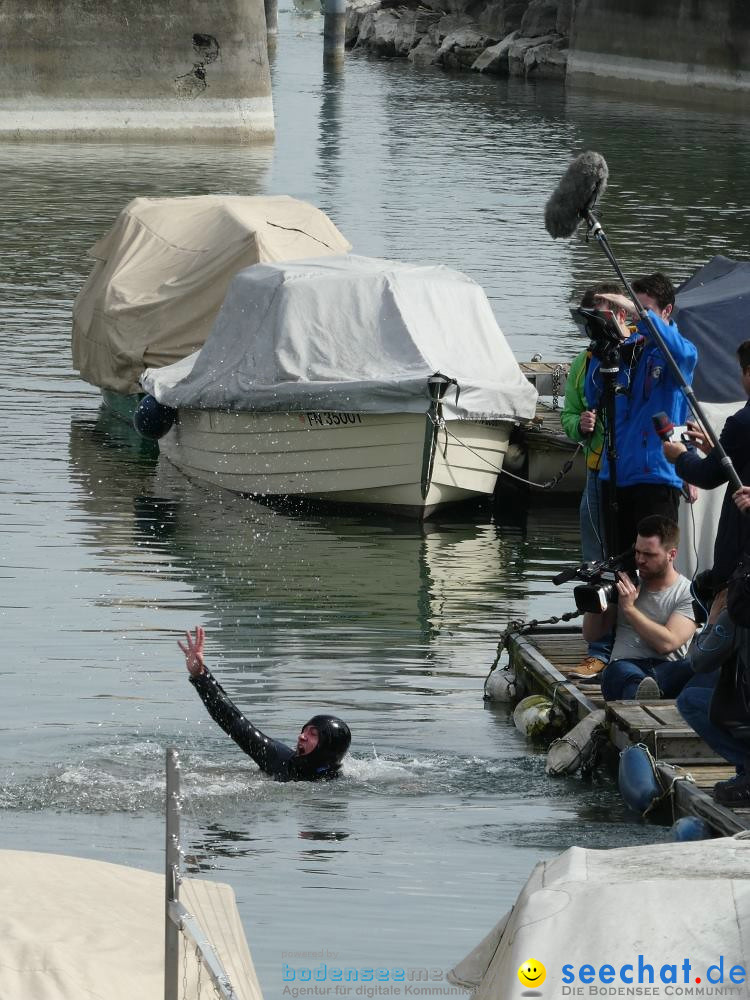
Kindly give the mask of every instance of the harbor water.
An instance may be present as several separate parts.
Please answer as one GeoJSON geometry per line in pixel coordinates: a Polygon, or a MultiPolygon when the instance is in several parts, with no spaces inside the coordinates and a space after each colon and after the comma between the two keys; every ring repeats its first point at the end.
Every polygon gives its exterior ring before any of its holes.
{"type": "Polygon", "coordinates": [[[424,526],[380,516],[277,510],[190,483],[124,426],[100,411],[100,395],[71,369],[71,304],[92,263],[85,254],[134,196],[286,193],[311,201],[331,215],[359,253],[456,266],[483,284],[517,357],[570,358],[582,345],[566,309],[589,282],[612,277],[599,248],[580,239],[554,242],[543,229],[543,208],[572,154],[592,147],[604,155],[612,172],[601,221],[629,276],[660,268],[679,281],[716,253],[747,256],[750,148],[746,121],[728,115],[570,93],[556,85],[451,74],[351,53],[341,77],[322,73],[322,18],[283,9],[273,75],[277,138],[273,147],[238,147],[12,143],[0,146],[4,201],[0,391],[4,417],[0,493],[4,719],[0,735],[1,847],[54,851],[159,869],[163,863],[164,752],[172,744],[182,752],[185,805],[182,845],[187,870],[232,884],[267,998],[283,997],[285,965],[447,969],[465,954],[508,908],[535,863],[575,844],[601,848],[667,839],[667,829],[641,824],[628,814],[609,778],[547,780],[543,753],[526,745],[505,710],[482,705],[482,683],[508,620],[557,614],[572,608],[570,588],[551,588],[550,577],[579,555],[576,510],[553,502],[485,505],[438,516],[424,526]],[[329,709],[349,720],[355,738],[342,781],[323,786],[273,784],[212,724],[190,684],[175,640],[195,623],[206,626],[209,664],[248,716],[272,735],[292,741],[308,716],[329,709]]]}

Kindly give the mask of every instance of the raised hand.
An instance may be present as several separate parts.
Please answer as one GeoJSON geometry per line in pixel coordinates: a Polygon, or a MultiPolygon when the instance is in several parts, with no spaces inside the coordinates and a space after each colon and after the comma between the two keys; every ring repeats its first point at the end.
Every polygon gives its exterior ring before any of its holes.
{"type": "Polygon", "coordinates": [[[195,627],[195,636],[191,635],[190,631],[185,632],[186,644],[178,640],[178,645],[185,656],[186,664],[187,669],[191,676],[199,676],[204,673],[206,668],[203,654],[204,650],[205,636],[205,630],[200,626],[195,627]]]}

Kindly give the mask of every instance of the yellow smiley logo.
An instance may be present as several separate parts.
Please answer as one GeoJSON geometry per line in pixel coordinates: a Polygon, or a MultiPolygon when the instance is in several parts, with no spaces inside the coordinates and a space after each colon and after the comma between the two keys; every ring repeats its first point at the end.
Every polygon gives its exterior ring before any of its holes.
{"type": "Polygon", "coordinates": [[[544,965],[536,959],[529,959],[522,964],[518,970],[518,978],[522,985],[530,987],[534,987],[542,985],[546,978],[546,970],[544,965]]]}

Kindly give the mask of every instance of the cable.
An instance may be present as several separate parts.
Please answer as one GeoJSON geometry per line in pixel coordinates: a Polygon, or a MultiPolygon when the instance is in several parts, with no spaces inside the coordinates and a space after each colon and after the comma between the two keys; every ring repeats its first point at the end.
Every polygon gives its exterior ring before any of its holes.
{"type": "Polygon", "coordinates": [[[569,472],[578,453],[583,445],[578,445],[572,457],[563,464],[559,473],[552,479],[544,483],[537,483],[514,474],[501,467],[497,467],[450,431],[444,421],[437,422],[433,418],[433,422],[438,429],[444,430],[446,436],[454,439],[456,443],[467,450],[497,473],[506,475],[522,483],[541,489],[551,489],[569,472]]]}

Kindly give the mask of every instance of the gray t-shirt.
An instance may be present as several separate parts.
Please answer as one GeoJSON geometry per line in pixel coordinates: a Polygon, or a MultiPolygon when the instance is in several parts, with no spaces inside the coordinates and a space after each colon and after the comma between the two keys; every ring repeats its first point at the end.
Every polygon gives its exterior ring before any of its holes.
{"type": "MultiPolygon", "coordinates": [[[[649,619],[659,625],[665,625],[674,612],[691,620],[695,620],[690,589],[690,580],[679,574],[677,580],[670,587],[655,591],[648,590],[643,583],[639,594],[635,601],[635,607],[649,619]]],[[[624,617],[621,609],[618,605],[616,635],[611,659],[641,659],[650,658],[673,660],[685,657],[687,650],[687,643],[668,654],[659,653],[646,643],[624,617]]]]}

